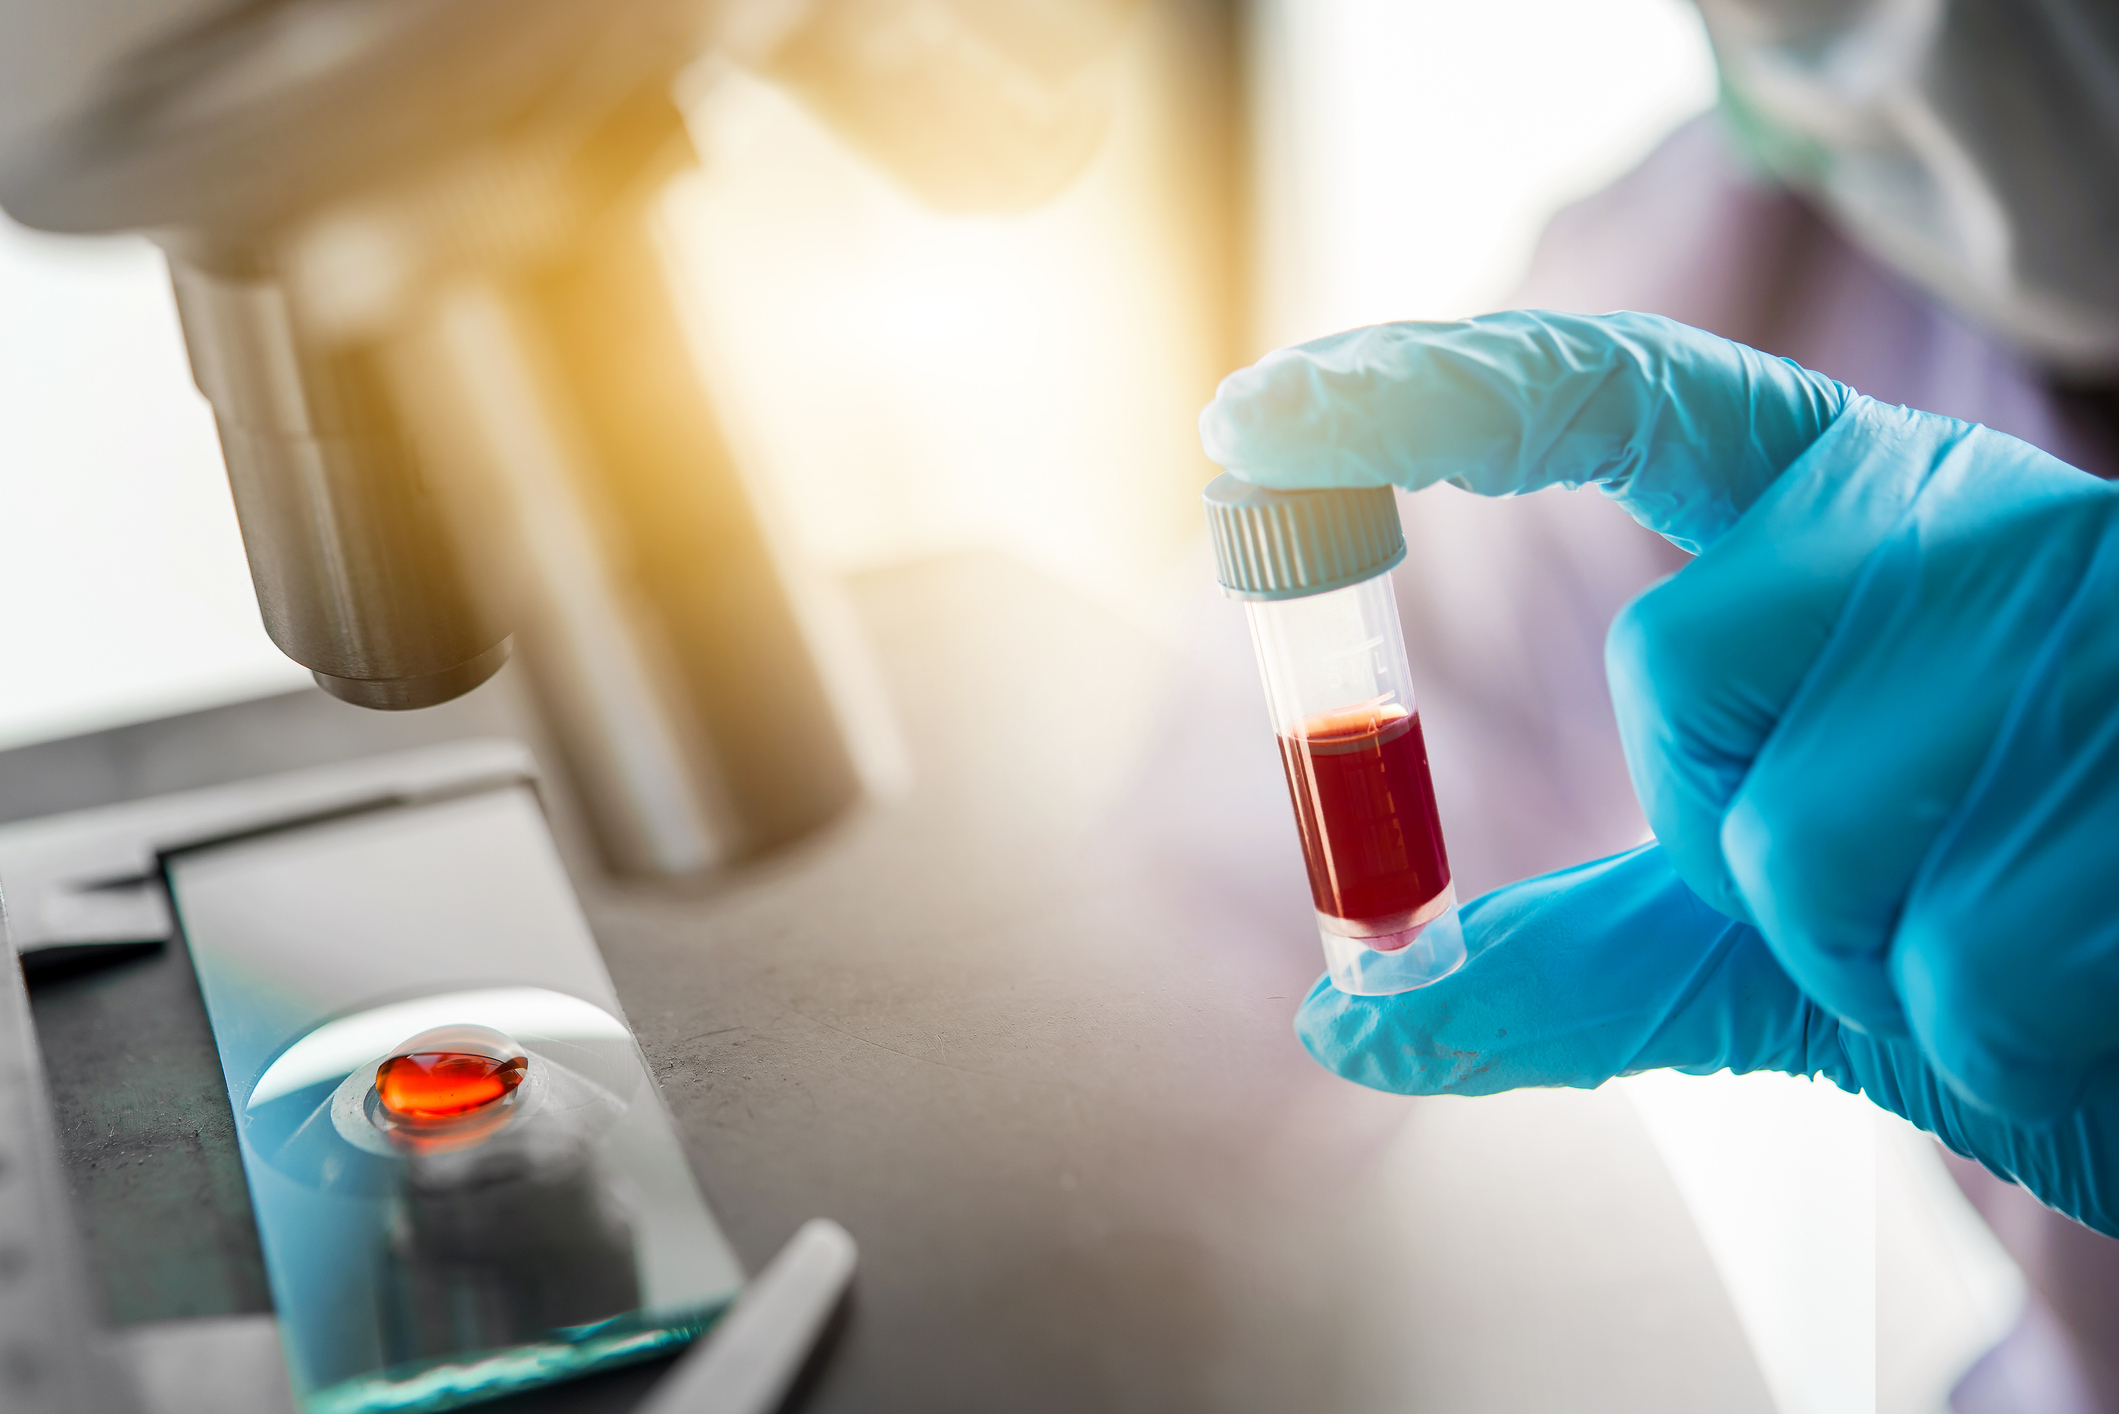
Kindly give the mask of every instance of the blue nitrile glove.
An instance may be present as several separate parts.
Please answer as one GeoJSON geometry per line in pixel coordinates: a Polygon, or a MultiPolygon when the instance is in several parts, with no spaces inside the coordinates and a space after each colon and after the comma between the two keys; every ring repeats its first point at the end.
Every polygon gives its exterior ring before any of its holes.
{"type": "Polygon", "coordinates": [[[1592,483],[1699,559],[1628,606],[1610,632],[1606,661],[1631,773],[1658,844],[1491,893],[1463,909],[1471,962],[1434,987],[1390,998],[1351,997],[1319,983],[1296,1020],[1303,1042],[1328,1067],[1371,1086],[1409,1093],[1487,1093],[1525,1085],[1587,1085],[1650,1068],[1821,1073],[1897,1112],[2090,1225],[2119,1236],[2119,490],[1991,429],[1878,403],[1822,376],[1662,318],[1511,313],[1452,324],[1382,325],[1281,352],[1229,378],[1201,418],[1209,456],[1240,476],[1275,488],[1449,482],[1489,495],[1592,483]]]}

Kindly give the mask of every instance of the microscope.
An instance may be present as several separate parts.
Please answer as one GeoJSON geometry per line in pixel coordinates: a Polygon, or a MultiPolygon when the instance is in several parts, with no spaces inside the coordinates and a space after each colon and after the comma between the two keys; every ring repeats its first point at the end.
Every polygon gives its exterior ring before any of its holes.
{"type": "Polygon", "coordinates": [[[1063,186],[1096,149],[1106,109],[1103,61],[1137,0],[260,0],[33,0],[0,18],[0,209],[52,232],[146,231],[167,253],[194,378],[212,405],[264,624],[276,644],[337,699],[374,710],[422,709],[471,691],[517,654],[611,867],[633,874],[685,876],[765,851],[814,830],[860,796],[868,776],[844,673],[820,632],[818,600],[730,447],[693,357],[659,197],[693,161],[680,98],[735,66],[778,82],[927,201],[950,210],[1009,210],[1033,205],[1063,186]]]}
{"type": "MultiPolygon", "coordinates": [[[[61,233],[145,232],[166,252],[194,379],[212,407],[263,622],[274,642],[341,702],[386,712],[430,708],[474,690],[514,656],[606,864],[619,874],[676,878],[719,868],[804,837],[859,799],[877,772],[821,600],[730,443],[696,362],[666,193],[694,163],[684,110],[736,69],[779,83],[926,201],[948,210],[1006,211],[1042,202],[1087,163],[1103,133],[1108,55],[1137,0],[27,0],[0,12],[0,208],[25,225],[61,233]]],[[[310,1408],[440,1407],[670,1352],[718,1318],[743,1276],[704,1201],[545,827],[535,762],[514,742],[450,745],[0,828],[0,963],[184,940],[218,1051],[276,1311],[257,1359],[259,1321],[237,1317],[130,1344],[98,1325],[68,1211],[28,1001],[17,974],[0,988],[0,1168],[30,1179],[0,1184],[0,1404],[34,1410],[124,1410],[199,1381],[160,1370],[154,1350],[190,1350],[243,1407],[268,1407],[280,1379],[310,1408]],[[502,1036],[522,1084],[462,1125],[405,1133],[382,1100],[380,1052],[436,1025],[502,1036]]]]}

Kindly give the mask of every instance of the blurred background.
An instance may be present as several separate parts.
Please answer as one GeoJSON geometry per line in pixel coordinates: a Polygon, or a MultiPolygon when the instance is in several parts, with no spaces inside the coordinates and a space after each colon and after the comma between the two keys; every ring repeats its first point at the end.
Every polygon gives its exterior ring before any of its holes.
{"type": "MultiPolygon", "coordinates": [[[[1012,554],[1131,614],[1154,615],[1198,588],[1184,562],[1202,536],[1193,496],[1208,474],[1191,421],[1220,375],[1276,345],[1382,318],[1453,318],[1506,305],[1551,214],[1627,169],[1676,124],[1713,103],[1714,70],[1697,15],[1680,0],[1510,0],[1468,8],[1429,0],[1324,0],[1258,7],[1248,22],[1251,132],[1218,132],[1221,73],[1197,63],[1198,24],[1182,4],[1149,7],[1115,56],[1110,131],[1087,170],[1055,199],[1019,215],[943,215],[858,154],[782,88],[735,69],[699,75],[689,113],[704,169],[671,193],[698,334],[722,415],[807,556],[842,575],[980,546],[1012,554]],[[1253,230],[1233,230],[1220,193],[1246,150],[1253,230]]],[[[0,742],[20,743],[306,683],[259,629],[207,408],[192,387],[161,254],[143,238],[58,238],[0,226],[1,490],[0,647],[10,679],[0,699],[0,742]]]]}
{"type": "MultiPolygon", "coordinates": [[[[1015,214],[952,214],[873,164],[778,81],[717,61],[686,74],[685,115],[703,162],[660,197],[688,331],[728,441],[780,537],[833,585],[968,552],[1005,556],[1183,653],[1234,622],[1212,590],[1196,496],[1208,476],[1193,418],[1221,375],[1280,344],[1383,319],[1459,317],[1513,304],[1553,216],[1619,178],[1717,99],[1716,69],[1698,11],[1681,0],[1256,0],[1237,14],[1203,0],[1157,0],[1136,14],[1104,67],[1111,98],[1102,141],[1078,179],[1015,214]]],[[[0,746],[17,746],[309,686],[262,631],[208,408],[192,386],[162,253],[141,237],[58,237],[0,222],[0,746]]],[[[2024,1282],[1945,1175],[1932,1145],[1829,1087],[1765,1077],[1623,1081],[1630,1117],[1585,1097],[1558,1097],[1588,1129],[1644,1124],[1727,1290],[1766,1388],[1782,1414],[1939,1410],[1950,1386],[2019,1316],[2024,1282]]],[[[1146,688],[1121,752],[1146,752],[1160,705],[1146,688]]],[[[1446,692],[1434,727],[1440,775],[1450,733],[1446,692]]]]}

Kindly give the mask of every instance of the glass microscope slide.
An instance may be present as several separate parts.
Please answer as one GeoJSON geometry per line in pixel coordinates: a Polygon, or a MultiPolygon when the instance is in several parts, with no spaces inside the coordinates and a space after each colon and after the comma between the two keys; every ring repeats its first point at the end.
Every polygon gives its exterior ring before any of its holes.
{"type": "Polygon", "coordinates": [[[294,1387],[306,1414],[438,1410],[671,1350],[709,1326],[740,1288],[743,1274],[695,1185],[676,1132],[628,1026],[530,788],[518,784],[434,803],[379,809],[172,854],[164,869],[218,1044],[294,1387]]]}

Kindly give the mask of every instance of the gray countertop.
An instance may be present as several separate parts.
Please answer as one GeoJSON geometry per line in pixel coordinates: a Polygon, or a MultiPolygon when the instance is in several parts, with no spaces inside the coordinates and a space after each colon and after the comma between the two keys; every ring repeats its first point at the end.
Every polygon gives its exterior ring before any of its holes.
{"type": "MultiPolygon", "coordinates": [[[[710,884],[618,884],[596,870],[560,785],[553,820],[619,990],[716,1212],[748,1265],[758,1266],[809,1216],[836,1217],[862,1245],[854,1299],[797,1401],[806,1411],[1429,1410],[1476,1414],[1771,1410],[1743,1336],[1674,1187],[1622,1096],[1538,1091],[1477,1101],[1414,1101],[1362,1091],[1310,1063],[1288,1022],[1321,967],[1284,791],[1236,613],[1203,614],[1176,646],[1001,558],[968,557],[862,577],[854,588],[914,761],[912,786],[778,856],[710,884]]],[[[75,1195],[115,1320],[126,1323],[267,1308],[224,1096],[186,960],[177,949],[39,981],[34,995],[75,1195]]],[[[511,669],[467,699],[430,712],[388,717],[299,693],[0,754],[0,818],[15,819],[461,736],[501,733],[543,744],[511,669]]],[[[635,1370],[491,1407],[585,1411],[628,1408],[653,1372],[635,1370]]]]}

